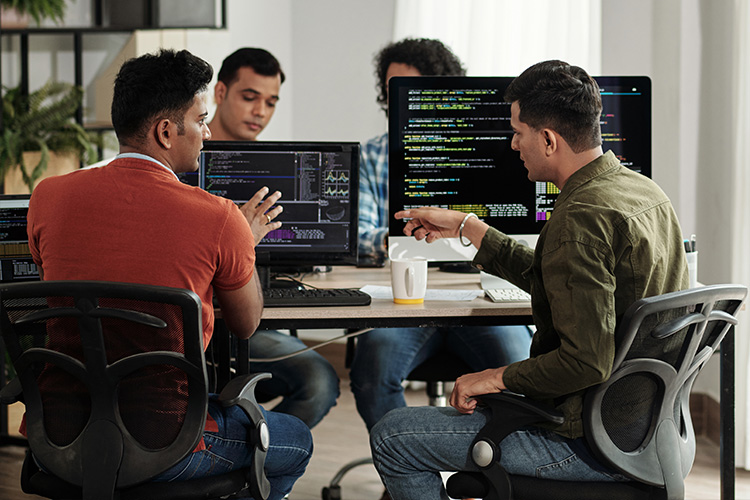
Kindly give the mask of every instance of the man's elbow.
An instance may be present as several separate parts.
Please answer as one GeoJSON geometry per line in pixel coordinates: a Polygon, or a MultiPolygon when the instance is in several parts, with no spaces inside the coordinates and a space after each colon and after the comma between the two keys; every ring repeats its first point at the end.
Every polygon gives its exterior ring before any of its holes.
{"type": "Polygon", "coordinates": [[[227,325],[230,331],[237,337],[242,340],[250,338],[260,325],[261,317],[260,313],[249,315],[240,321],[228,321],[227,325]]]}

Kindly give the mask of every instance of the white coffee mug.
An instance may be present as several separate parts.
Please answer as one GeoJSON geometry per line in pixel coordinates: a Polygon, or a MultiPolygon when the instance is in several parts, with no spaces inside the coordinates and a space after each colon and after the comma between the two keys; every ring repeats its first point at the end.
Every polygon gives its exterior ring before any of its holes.
{"type": "Polygon", "coordinates": [[[427,275],[428,268],[426,259],[418,258],[412,259],[399,259],[391,260],[391,277],[394,302],[401,304],[415,304],[423,302],[426,293],[427,275]]]}

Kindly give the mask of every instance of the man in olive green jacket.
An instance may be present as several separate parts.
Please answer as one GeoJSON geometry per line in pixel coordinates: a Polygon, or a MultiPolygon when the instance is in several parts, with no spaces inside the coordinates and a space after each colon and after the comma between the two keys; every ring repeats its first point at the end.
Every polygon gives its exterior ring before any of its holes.
{"type": "Polygon", "coordinates": [[[450,401],[455,409],[407,408],[391,411],[371,432],[371,445],[376,466],[393,499],[447,498],[438,471],[467,469],[469,446],[488,418],[484,410],[478,408],[473,396],[508,390],[556,405],[566,416],[563,426],[552,428],[528,428],[512,433],[501,442],[501,464],[509,473],[556,479],[599,481],[624,479],[591,456],[584,443],[581,419],[583,391],[610,378],[613,361],[616,323],[630,304],[639,299],[686,288],[688,283],[681,229],[669,199],[653,181],[622,166],[612,152],[602,153],[600,127],[601,101],[597,84],[584,70],[559,61],[547,61],[530,67],[509,86],[504,99],[511,103],[512,148],[519,151],[531,181],[553,182],[561,191],[552,214],[541,233],[535,251],[528,248],[469,214],[428,207],[396,213],[398,219],[409,219],[403,232],[431,242],[444,237],[466,238],[479,249],[473,263],[478,268],[500,276],[530,292],[536,332],[532,342],[530,358],[505,366],[463,376],[457,380],[450,401]]]}

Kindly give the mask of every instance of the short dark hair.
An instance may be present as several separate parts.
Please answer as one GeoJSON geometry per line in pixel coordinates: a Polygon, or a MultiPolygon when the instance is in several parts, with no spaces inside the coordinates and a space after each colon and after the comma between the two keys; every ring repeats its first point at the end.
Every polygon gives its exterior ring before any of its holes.
{"type": "Polygon", "coordinates": [[[538,63],[528,68],[509,85],[503,97],[508,102],[517,102],[519,107],[519,119],[527,125],[535,129],[550,128],[559,133],[576,154],[602,145],[600,125],[602,107],[600,91],[596,81],[581,68],[558,60],[551,60],[538,63]]]}
{"type": "Polygon", "coordinates": [[[423,38],[409,38],[396,42],[394,42],[384,47],[375,57],[375,74],[377,81],[378,94],[377,101],[387,113],[387,84],[386,77],[389,66],[393,63],[399,63],[413,66],[424,76],[464,76],[466,71],[458,57],[439,40],[423,38]]]}
{"type": "Polygon", "coordinates": [[[243,67],[250,67],[258,74],[264,76],[274,76],[279,75],[282,84],[285,80],[285,75],[278,60],[269,52],[260,48],[240,48],[225,58],[216,78],[228,87],[236,79],[238,70],[243,67]]]}
{"type": "Polygon", "coordinates": [[[213,75],[213,70],[207,62],[185,50],[178,51],[163,49],[157,53],[144,55],[125,61],[116,77],[111,112],[113,126],[120,143],[133,145],[144,141],[151,123],[156,119],[169,118],[177,123],[178,133],[182,133],[185,113],[192,105],[196,96],[200,93],[206,91],[213,75]]]}

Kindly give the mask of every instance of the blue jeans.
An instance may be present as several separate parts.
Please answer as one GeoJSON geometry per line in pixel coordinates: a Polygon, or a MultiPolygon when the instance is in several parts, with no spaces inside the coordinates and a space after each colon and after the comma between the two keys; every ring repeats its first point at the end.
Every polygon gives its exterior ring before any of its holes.
{"type": "MultiPolygon", "coordinates": [[[[479,410],[470,415],[462,415],[453,408],[414,407],[396,409],[387,414],[372,430],[370,442],[375,465],[393,500],[448,499],[438,471],[479,471],[470,458],[470,447],[478,432],[489,419],[485,410],[479,410]]],[[[512,474],[559,480],[604,481],[626,480],[623,476],[608,470],[596,462],[586,450],[582,439],[570,440],[549,431],[537,428],[526,428],[508,435],[501,443],[501,465],[512,474]]]]}
{"type": "MultiPolygon", "coordinates": [[[[155,481],[176,481],[187,480],[198,477],[218,475],[250,466],[253,454],[246,444],[247,431],[253,426],[244,411],[238,406],[224,408],[214,400],[213,394],[209,404],[209,414],[217,421],[219,433],[204,432],[205,450],[192,453],[176,465],[154,478],[155,481]]],[[[311,457],[313,445],[311,433],[305,424],[295,417],[267,411],[261,408],[269,427],[270,435],[270,445],[265,462],[265,471],[271,486],[269,500],[281,499],[290,492],[295,482],[304,472],[311,457]]]]}
{"type": "MultiPolygon", "coordinates": [[[[309,351],[284,360],[273,362],[253,362],[250,366],[250,372],[270,372],[273,378],[264,380],[257,385],[256,394],[260,402],[267,401],[281,395],[283,400],[271,410],[296,416],[311,428],[317,424],[329,411],[334,406],[339,395],[339,380],[334,368],[327,360],[315,351],[309,351]]],[[[274,330],[257,331],[250,337],[248,349],[251,358],[272,358],[298,351],[307,347],[302,341],[295,337],[274,330]]]]}
{"type": "Polygon", "coordinates": [[[389,410],[406,406],[401,383],[414,368],[443,348],[453,353],[475,371],[504,366],[528,357],[531,340],[531,330],[525,326],[494,326],[488,327],[376,329],[359,336],[350,372],[351,388],[355,398],[357,409],[369,431],[389,410]]]}

